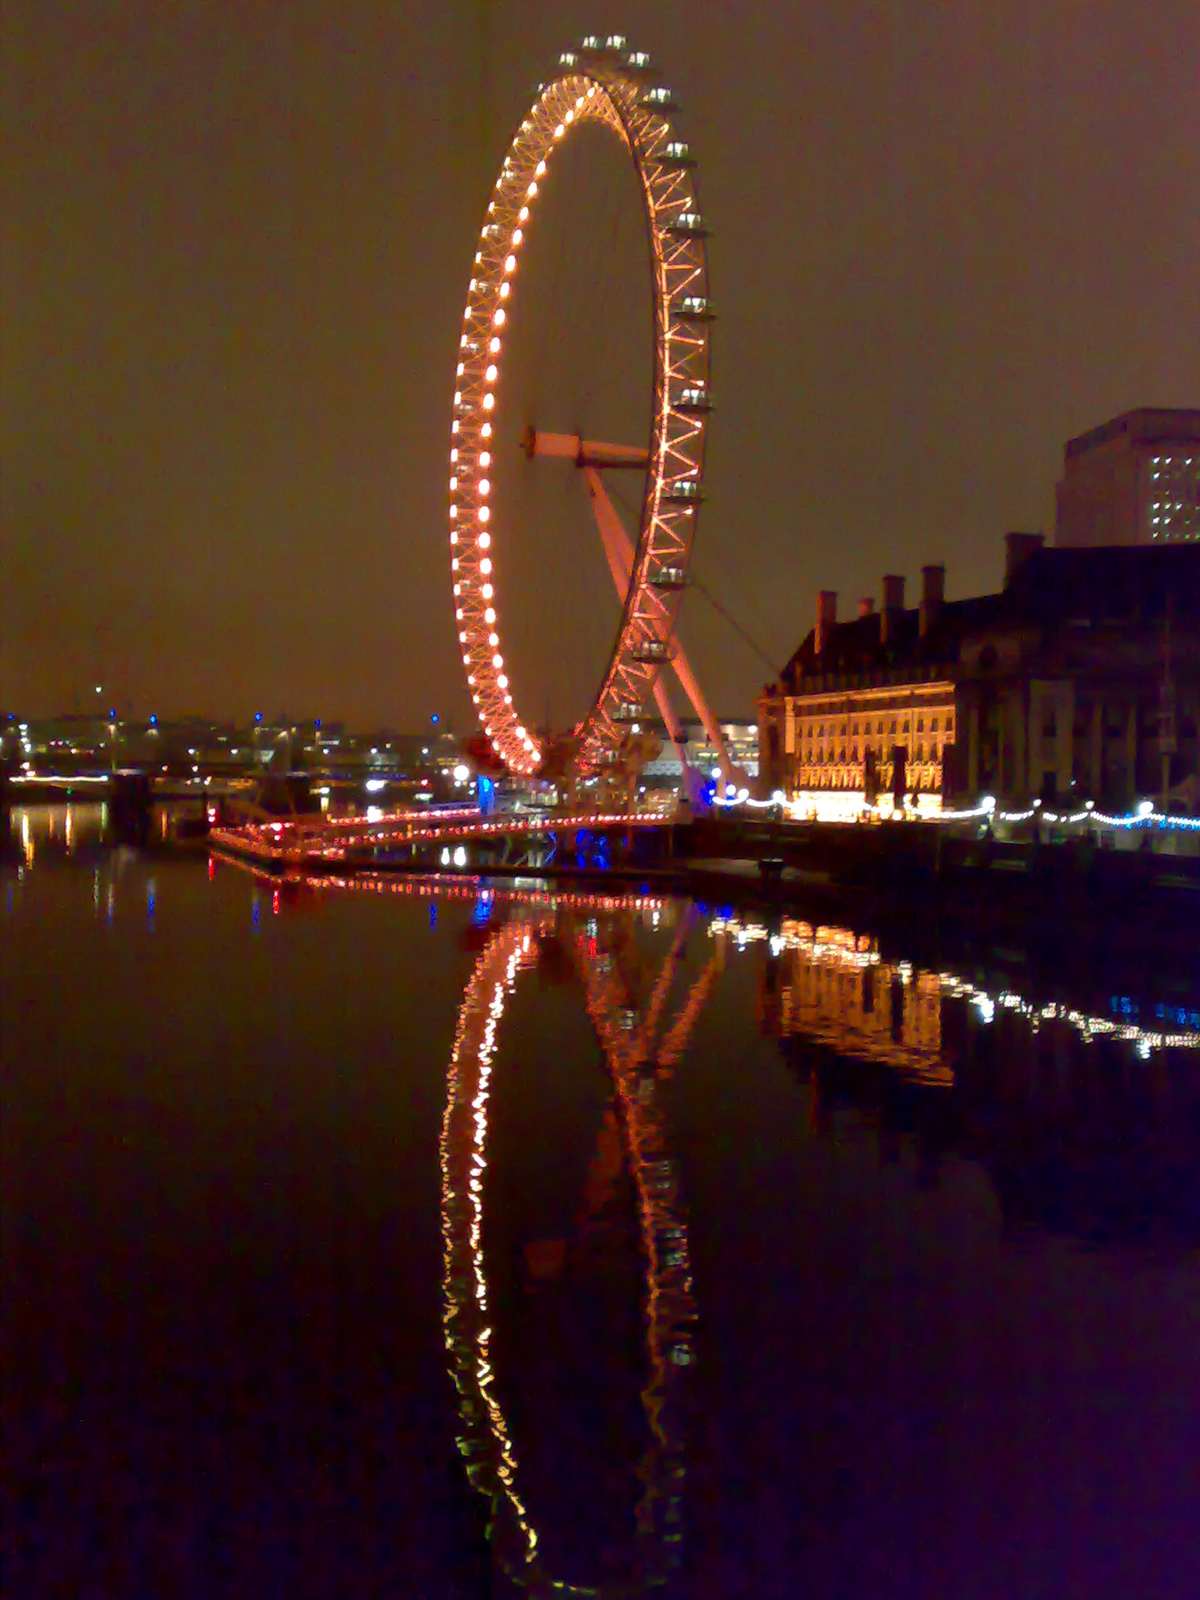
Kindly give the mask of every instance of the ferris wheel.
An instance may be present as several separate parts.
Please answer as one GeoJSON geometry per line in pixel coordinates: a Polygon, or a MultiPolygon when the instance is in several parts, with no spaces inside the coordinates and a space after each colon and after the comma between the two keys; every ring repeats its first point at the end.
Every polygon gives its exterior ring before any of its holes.
{"type": "Polygon", "coordinates": [[[618,765],[653,696],[682,759],[682,733],[666,692],[664,668],[677,675],[717,752],[725,782],[734,775],[721,735],[676,637],[676,622],[702,497],[705,440],[710,411],[710,325],[705,224],[697,203],[695,159],[671,123],[678,108],[645,53],[630,50],[623,35],[589,36],[559,58],[557,76],[542,84],[503,161],[481,227],[465,308],[456,372],[450,452],[449,521],[455,623],[467,685],[491,748],[512,774],[533,776],[549,754],[531,721],[518,710],[502,644],[500,580],[505,544],[516,536],[495,493],[498,450],[505,448],[502,373],[518,291],[521,251],[531,235],[539,194],[552,181],[555,152],[585,122],[604,124],[621,141],[630,155],[644,210],[651,268],[654,343],[650,437],[644,445],[618,445],[527,427],[520,442],[529,456],[566,458],[582,471],[622,610],[615,641],[592,702],[577,731],[573,768],[579,778],[594,777],[618,765]],[[630,535],[603,487],[604,470],[641,470],[645,483],[636,533],[630,535]]]}

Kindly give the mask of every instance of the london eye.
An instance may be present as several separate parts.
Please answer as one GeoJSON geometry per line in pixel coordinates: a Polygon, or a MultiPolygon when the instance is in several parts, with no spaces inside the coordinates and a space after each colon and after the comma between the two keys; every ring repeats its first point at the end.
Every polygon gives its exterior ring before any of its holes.
{"type": "Polygon", "coordinates": [[[670,737],[680,739],[663,678],[676,674],[722,754],[720,736],[675,634],[701,502],[706,433],[710,414],[710,308],[705,223],[698,204],[695,159],[673,124],[679,108],[646,54],[629,49],[623,35],[591,36],[560,56],[555,77],[542,85],[500,165],[480,232],[468,287],[457,359],[451,433],[448,515],[455,626],[469,693],[492,751],[511,774],[529,778],[547,770],[548,737],[520,707],[505,646],[501,586],[507,556],[522,533],[497,490],[498,454],[520,441],[529,457],[564,457],[581,470],[622,609],[606,664],[572,740],[569,764],[576,779],[596,778],[621,764],[635,730],[655,700],[670,737]],[[514,322],[534,308],[521,305],[521,264],[561,147],[586,124],[600,124],[619,140],[631,162],[645,222],[652,304],[653,354],[645,380],[650,390],[650,436],[642,443],[610,444],[575,433],[541,431],[505,411],[504,374],[514,322]],[[636,530],[629,532],[605,490],[604,473],[633,468],[644,475],[636,530]]]}

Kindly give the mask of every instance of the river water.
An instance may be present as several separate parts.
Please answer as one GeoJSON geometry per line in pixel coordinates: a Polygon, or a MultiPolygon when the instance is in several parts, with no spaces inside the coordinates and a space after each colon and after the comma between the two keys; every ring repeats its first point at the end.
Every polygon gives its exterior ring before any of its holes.
{"type": "Polygon", "coordinates": [[[6,1592],[18,1597],[425,1597],[555,1593],[850,1597],[1196,1596],[1200,1587],[1200,983],[1186,957],[1146,961],[1134,984],[1048,985],[1016,949],[933,962],[859,927],[624,893],[570,895],[533,883],[487,888],[382,878],[347,886],[279,885],[206,857],[109,849],[94,811],[15,812],[0,887],[6,1592]]]}

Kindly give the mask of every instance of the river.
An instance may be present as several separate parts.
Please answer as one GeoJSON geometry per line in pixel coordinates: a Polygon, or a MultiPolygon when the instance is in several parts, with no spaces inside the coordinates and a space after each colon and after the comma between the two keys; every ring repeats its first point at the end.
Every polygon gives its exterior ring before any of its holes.
{"type": "Polygon", "coordinates": [[[94,808],[14,811],[0,884],[6,1592],[18,1597],[425,1597],[587,1592],[718,1597],[1170,1597],[1200,1594],[1200,973],[1187,960],[1147,961],[1132,978],[1049,983],[1019,950],[927,957],[928,941],[806,919],[804,907],[738,911],[641,895],[381,877],[342,886],[272,882],[206,856],[109,848],[94,808]]]}

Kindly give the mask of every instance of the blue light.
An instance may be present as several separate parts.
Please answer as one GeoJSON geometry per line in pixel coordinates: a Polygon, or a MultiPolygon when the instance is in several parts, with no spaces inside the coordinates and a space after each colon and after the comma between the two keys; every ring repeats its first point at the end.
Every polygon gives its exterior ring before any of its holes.
{"type": "Polygon", "coordinates": [[[263,719],[263,715],[260,711],[255,713],[255,723],[261,723],[263,719]]]}
{"type": "Polygon", "coordinates": [[[157,715],[152,713],[149,718],[149,721],[152,726],[157,724],[157,715]]]}
{"type": "Polygon", "coordinates": [[[431,722],[435,725],[439,723],[440,719],[439,714],[435,712],[431,717],[431,722]]]}

